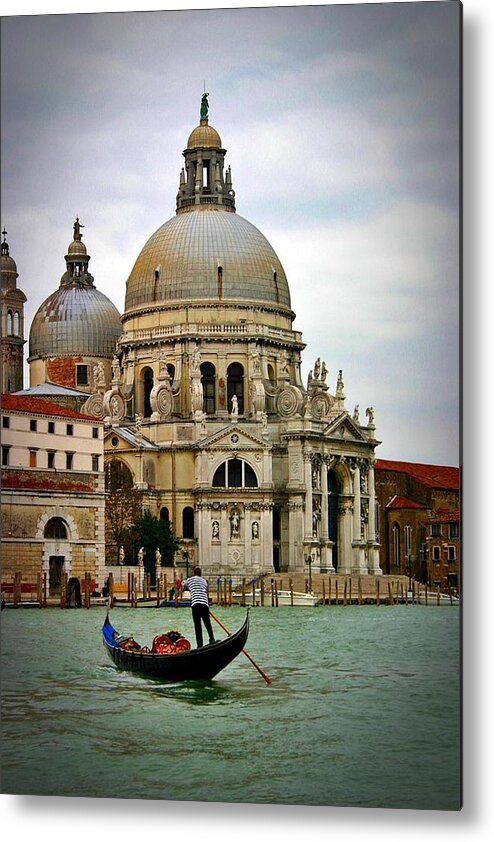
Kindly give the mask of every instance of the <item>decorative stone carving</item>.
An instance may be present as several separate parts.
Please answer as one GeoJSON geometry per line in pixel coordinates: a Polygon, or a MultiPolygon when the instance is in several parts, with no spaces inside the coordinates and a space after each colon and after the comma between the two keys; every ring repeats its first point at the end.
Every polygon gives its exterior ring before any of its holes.
{"type": "Polygon", "coordinates": [[[173,399],[169,383],[157,383],[152,389],[150,395],[150,402],[152,411],[151,420],[153,421],[157,421],[169,419],[172,413],[173,403],[173,399]]]}
{"type": "Polygon", "coordinates": [[[86,401],[81,408],[81,411],[85,414],[91,415],[102,420],[105,416],[104,403],[103,395],[98,393],[90,396],[86,401]]]}
{"type": "Polygon", "coordinates": [[[331,401],[327,394],[319,393],[313,396],[310,403],[310,408],[313,419],[319,421],[325,418],[329,414],[331,407],[331,401]]]}
{"type": "Polygon", "coordinates": [[[117,387],[109,390],[104,394],[103,403],[103,410],[105,423],[113,425],[119,424],[125,416],[125,403],[117,387]]]}
{"type": "Polygon", "coordinates": [[[276,411],[282,418],[288,418],[301,413],[302,407],[302,396],[299,390],[295,387],[291,385],[287,385],[279,392],[276,398],[276,411]]]}

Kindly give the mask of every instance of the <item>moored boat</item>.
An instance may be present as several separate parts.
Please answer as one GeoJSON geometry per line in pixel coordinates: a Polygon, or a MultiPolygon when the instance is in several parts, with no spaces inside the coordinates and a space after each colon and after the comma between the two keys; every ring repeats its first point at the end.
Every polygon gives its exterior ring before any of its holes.
{"type": "MultiPolygon", "coordinates": [[[[126,636],[119,633],[111,624],[108,612],[102,628],[103,642],[110,657],[118,668],[149,677],[170,681],[210,680],[229,665],[242,651],[247,640],[249,628],[248,612],[241,627],[225,639],[199,648],[185,648],[188,641],[179,645],[184,639],[180,634],[172,654],[161,654],[159,646],[153,651],[136,643],[130,635],[126,636]]],[[[168,633],[161,638],[169,637],[173,638],[172,633],[168,633]]]]}

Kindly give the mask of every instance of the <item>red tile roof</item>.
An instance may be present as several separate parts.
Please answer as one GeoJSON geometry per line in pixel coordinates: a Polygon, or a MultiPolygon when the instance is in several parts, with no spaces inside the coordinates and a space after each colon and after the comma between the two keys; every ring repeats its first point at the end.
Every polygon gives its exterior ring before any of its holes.
{"type": "Polygon", "coordinates": [[[387,509],[424,509],[427,507],[417,502],[405,497],[397,495],[395,495],[386,506],[387,509]]]}
{"type": "Polygon", "coordinates": [[[429,487],[458,490],[460,486],[460,469],[452,466],[441,466],[426,464],[377,459],[374,466],[378,470],[385,470],[406,473],[429,487]]]}
{"type": "Polygon", "coordinates": [[[1,394],[1,411],[15,411],[30,414],[38,414],[78,419],[83,420],[100,421],[101,419],[88,415],[84,414],[72,409],[63,407],[42,398],[9,394],[1,394]]]}

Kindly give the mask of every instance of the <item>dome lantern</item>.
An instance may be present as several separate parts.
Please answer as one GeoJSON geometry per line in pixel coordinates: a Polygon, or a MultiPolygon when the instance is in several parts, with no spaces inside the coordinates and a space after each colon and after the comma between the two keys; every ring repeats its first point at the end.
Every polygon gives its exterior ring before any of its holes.
{"type": "Polygon", "coordinates": [[[189,135],[187,146],[183,153],[185,160],[185,168],[181,171],[176,210],[178,214],[204,206],[227,211],[235,212],[235,193],[232,187],[230,171],[226,182],[224,176],[224,159],[226,151],[223,147],[219,133],[208,122],[208,99],[209,94],[205,92],[201,100],[200,123],[189,135]]]}

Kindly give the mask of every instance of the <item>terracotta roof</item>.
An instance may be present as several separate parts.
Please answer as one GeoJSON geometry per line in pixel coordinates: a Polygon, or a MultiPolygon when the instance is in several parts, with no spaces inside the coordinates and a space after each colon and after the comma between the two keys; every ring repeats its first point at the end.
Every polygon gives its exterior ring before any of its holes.
{"type": "Polygon", "coordinates": [[[417,502],[405,497],[397,495],[395,495],[386,506],[387,509],[424,509],[427,507],[417,502]]]}
{"type": "Polygon", "coordinates": [[[385,470],[406,473],[429,487],[459,490],[460,485],[460,468],[451,466],[441,466],[426,464],[377,459],[374,466],[378,470],[385,470]]]}
{"type": "Polygon", "coordinates": [[[1,411],[13,411],[31,414],[38,414],[85,420],[90,420],[94,422],[100,422],[101,419],[78,412],[69,408],[65,408],[41,398],[8,394],[2,394],[1,399],[1,411]]]}

